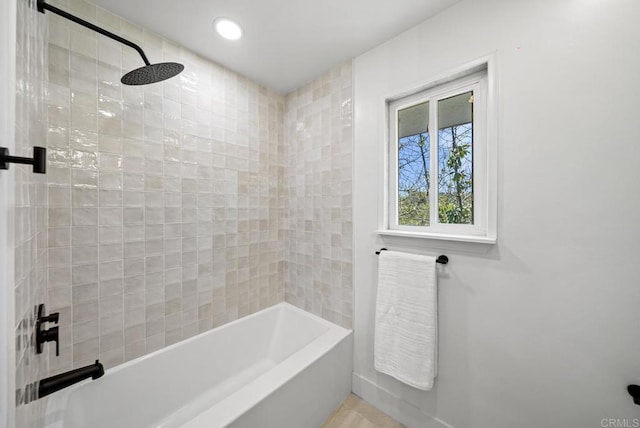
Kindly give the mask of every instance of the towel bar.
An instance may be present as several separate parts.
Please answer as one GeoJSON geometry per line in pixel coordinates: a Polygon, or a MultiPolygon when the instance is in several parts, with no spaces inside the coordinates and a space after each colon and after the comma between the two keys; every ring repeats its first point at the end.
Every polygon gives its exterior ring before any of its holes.
{"type": "Polygon", "coordinates": [[[9,151],[6,147],[0,147],[0,169],[6,170],[9,169],[9,164],[11,163],[28,164],[33,166],[33,173],[46,174],[47,152],[46,148],[36,146],[32,148],[34,154],[33,158],[10,156],[9,151]]]}
{"type": "MultiPolygon", "coordinates": [[[[443,264],[447,264],[449,260],[447,256],[445,255],[441,255],[437,257],[436,262],[436,263],[443,264]]],[[[388,249],[386,248],[382,248],[374,254],[379,255],[381,251],[385,251],[388,249]]]]}

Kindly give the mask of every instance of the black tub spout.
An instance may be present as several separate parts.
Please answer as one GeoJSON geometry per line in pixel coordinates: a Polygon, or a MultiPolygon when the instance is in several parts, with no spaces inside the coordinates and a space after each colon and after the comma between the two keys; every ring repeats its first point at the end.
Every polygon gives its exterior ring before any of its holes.
{"type": "Polygon", "coordinates": [[[63,373],[50,377],[41,380],[39,384],[38,393],[38,398],[41,398],[86,379],[91,378],[95,380],[104,375],[104,369],[102,364],[97,359],[94,364],[63,373]]]}

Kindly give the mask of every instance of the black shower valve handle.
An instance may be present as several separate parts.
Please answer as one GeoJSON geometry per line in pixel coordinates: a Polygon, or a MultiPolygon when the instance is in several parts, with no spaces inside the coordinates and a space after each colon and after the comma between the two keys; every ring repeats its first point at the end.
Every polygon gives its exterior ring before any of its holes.
{"type": "Polygon", "coordinates": [[[57,312],[55,313],[49,314],[48,316],[44,316],[40,318],[40,321],[43,322],[47,322],[58,323],[59,319],[59,313],[57,312]]]}
{"type": "Polygon", "coordinates": [[[45,309],[44,304],[39,304],[37,311],[37,317],[35,325],[36,354],[39,354],[43,352],[43,345],[48,342],[56,342],[56,356],[59,356],[59,328],[56,326],[45,329],[44,324],[49,322],[56,323],[59,321],[59,312],[53,313],[46,316],[44,314],[45,309]]]}
{"type": "Polygon", "coordinates": [[[59,356],[59,331],[57,326],[42,331],[42,336],[43,342],[55,342],[56,346],[56,356],[59,356]]]}
{"type": "Polygon", "coordinates": [[[45,305],[43,304],[39,304],[37,310],[37,321],[43,323],[47,322],[58,323],[59,319],[59,312],[52,313],[48,315],[44,316],[45,309],[45,305]]]}

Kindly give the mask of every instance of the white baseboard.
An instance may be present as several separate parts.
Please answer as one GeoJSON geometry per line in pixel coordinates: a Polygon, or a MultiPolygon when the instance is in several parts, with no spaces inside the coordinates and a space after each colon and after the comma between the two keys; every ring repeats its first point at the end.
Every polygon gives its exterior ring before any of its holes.
{"type": "Polygon", "coordinates": [[[357,395],[374,406],[409,428],[455,428],[442,421],[426,413],[387,390],[377,385],[371,381],[354,372],[352,376],[352,391],[357,395]]]}

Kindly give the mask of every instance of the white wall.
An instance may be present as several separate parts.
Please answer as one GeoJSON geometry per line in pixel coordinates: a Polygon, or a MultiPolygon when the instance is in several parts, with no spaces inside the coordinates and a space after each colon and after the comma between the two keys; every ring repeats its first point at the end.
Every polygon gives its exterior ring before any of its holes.
{"type": "Polygon", "coordinates": [[[355,112],[354,198],[355,284],[355,356],[354,391],[411,427],[440,426],[431,415],[454,427],[600,427],[602,418],[640,418],[640,407],[633,405],[625,386],[640,379],[640,221],[640,143],[640,25],[640,3],[636,0],[466,0],[354,60],[355,112]],[[497,245],[451,243],[376,236],[383,182],[384,98],[425,83],[439,74],[492,52],[497,52],[499,65],[499,220],[497,245]],[[373,315],[376,287],[376,249],[382,246],[425,254],[448,254],[451,261],[439,275],[440,361],[437,385],[431,392],[419,392],[373,370],[373,315]]]}
{"type": "MultiPolygon", "coordinates": [[[[12,229],[9,216],[12,210],[14,183],[9,172],[0,170],[0,426],[13,426],[15,402],[14,383],[14,320],[13,259],[13,242],[9,236],[12,229]]],[[[11,151],[14,147],[14,132],[15,114],[13,101],[15,96],[16,14],[16,5],[14,1],[0,2],[0,77],[0,97],[3,101],[0,105],[0,146],[8,147],[11,151]]]]}

